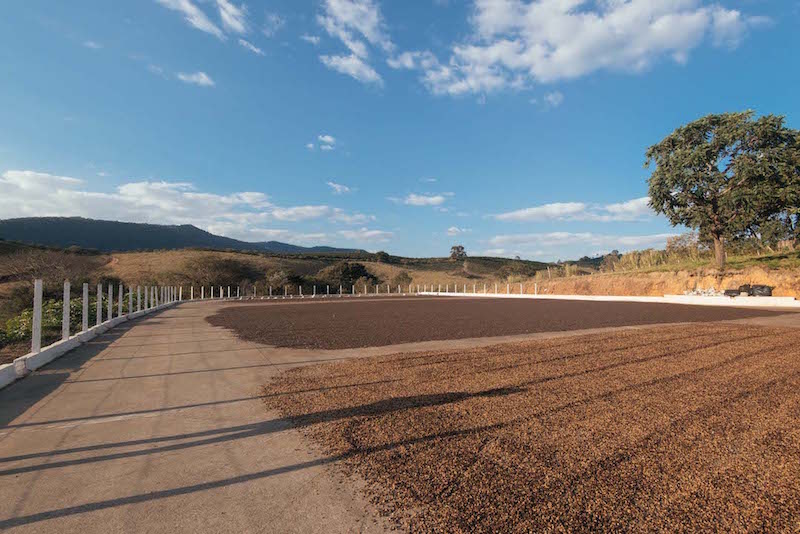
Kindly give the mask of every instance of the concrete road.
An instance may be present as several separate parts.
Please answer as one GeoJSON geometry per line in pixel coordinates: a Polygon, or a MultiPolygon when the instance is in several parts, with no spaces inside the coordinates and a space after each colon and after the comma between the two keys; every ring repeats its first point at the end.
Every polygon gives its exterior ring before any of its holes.
{"type": "Polygon", "coordinates": [[[271,376],[290,366],[326,360],[326,354],[272,350],[236,340],[228,331],[210,326],[204,319],[220,305],[189,303],[119,327],[0,392],[0,530],[43,533],[54,532],[382,532],[388,527],[359,495],[357,480],[344,485],[325,456],[309,448],[298,432],[264,407],[261,388],[271,376]]]}

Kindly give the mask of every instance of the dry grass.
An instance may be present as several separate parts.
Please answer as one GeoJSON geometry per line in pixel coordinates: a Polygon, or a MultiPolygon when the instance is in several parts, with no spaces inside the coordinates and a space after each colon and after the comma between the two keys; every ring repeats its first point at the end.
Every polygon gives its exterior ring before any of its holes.
{"type": "Polygon", "coordinates": [[[634,531],[796,531],[800,526],[800,361],[795,350],[800,344],[800,331],[717,325],[688,328],[675,327],[496,346],[459,352],[434,352],[364,359],[290,370],[266,388],[267,404],[279,409],[349,469],[362,474],[379,505],[410,530],[423,532],[634,531]]]}

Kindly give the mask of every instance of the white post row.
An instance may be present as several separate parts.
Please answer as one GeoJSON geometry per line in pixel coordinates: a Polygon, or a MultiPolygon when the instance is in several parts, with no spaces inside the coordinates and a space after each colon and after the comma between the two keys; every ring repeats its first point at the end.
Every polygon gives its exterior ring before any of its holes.
{"type": "Polygon", "coordinates": [[[70,333],[70,282],[65,280],[64,282],[62,312],[62,340],[68,340],[70,333]]]}
{"type": "Polygon", "coordinates": [[[82,332],[88,331],[88,319],[89,291],[89,287],[88,283],[84,283],[83,286],[82,316],[82,332]]]}
{"type": "Polygon", "coordinates": [[[31,352],[34,353],[39,353],[41,349],[41,334],[42,312],[42,293],[43,291],[41,278],[34,281],[34,297],[33,308],[32,329],[31,352]]]}

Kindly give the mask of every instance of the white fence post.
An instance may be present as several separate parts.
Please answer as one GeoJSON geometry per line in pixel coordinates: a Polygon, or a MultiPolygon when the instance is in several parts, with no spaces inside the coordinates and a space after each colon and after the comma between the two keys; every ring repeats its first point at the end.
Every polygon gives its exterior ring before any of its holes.
{"type": "Polygon", "coordinates": [[[96,304],[97,310],[97,321],[96,323],[98,327],[102,322],[102,306],[103,292],[102,285],[98,283],[97,288],[97,300],[96,304]]]}
{"type": "Polygon", "coordinates": [[[134,313],[133,312],[133,287],[129,285],[128,292],[129,297],[128,300],[128,314],[134,313]]]}
{"type": "Polygon", "coordinates": [[[230,286],[227,286],[227,298],[230,299],[231,294],[230,292],[230,288],[231,290],[230,286]]]}
{"type": "Polygon", "coordinates": [[[507,294],[510,294],[510,284],[507,284],[507,294]]]}
{"type": "Polygon", "coordinates": [[[108,288],[107,314],[107,319],[110,320],[113,318],[113,285],[109,283],[108,288]]]}
{"type": "Polygon", "coordinates": [[[118,293],[118,317],[122,317],[123,307],[123,284],[119,284],[118,293]]]}
{"type": "Polygon", "coordinates": [[[201,286],[201,300],[204,300],[205,296],[204,298],[204,286],[201,286]]]}
{"type": "Polygon", "coordinates": [[[34,353],[39,353],[41,349],[42,312],[42,298],[43,288],[41,279],[36,279],[34,282],[34,297],[33,308],[32,329],[31,352],[34,353]]]}
{"type": "Polygon", "coordinates": [[[495,289],[494,293],[497,294],[498,292],[498,285],[499,284],[495,283],[495,289]]]}
{"type": "Polygon", "coordinates": [[[181,301],[182,301],[182,287],[181,285],[179,289],[178,300],[181,301]]]}
{"type": "Polygon", "coordinates": [[[65,280],[64,285],[63,300],[62,307],[63,307],[62,314],[62,339],[65,340],[69,339],[70,333],[70,282],[65,280]]]}
{"type": "Polygon", "coordinates": [[[237,286],[237,293],[236,295],[237,299],[240,298],[240,286],[237,286]]]}
{"type": "Polygon", "coordinates": [[[88,329],[88,319],[89,311],[88,313],[89,299],[89,287],[88,283],[84,283],[83,286],[82,312],[82,332],[86,332],[88,329]]]}
{"type": "Polygon", "coordinates": [[[193,284],[190,288],[190,300],[194,300],[193,284]]]}
{"type": "Polygon", "coordinates": [[[141,305],[142,304],[141,297],[141,286],[137,285],[137,307],[136,312],[140,312],[142,308],[141,305]]]}
{"type": "Polygon", "coordinates": [[[523,285],[522,283],[518,284],[520,285],[520,295],[524,294],[523,293],[523,285]]]}

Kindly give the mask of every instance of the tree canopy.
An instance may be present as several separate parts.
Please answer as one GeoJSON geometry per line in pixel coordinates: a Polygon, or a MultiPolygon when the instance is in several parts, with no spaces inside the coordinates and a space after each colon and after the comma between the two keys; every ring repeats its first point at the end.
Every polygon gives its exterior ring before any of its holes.
{"type": "Polygon", "coordinates": [[[763,229],[775,230],[775,219],[795,221],[800,200],[800,132],[787,128],[783,116],[768,115],[756,118],[751,111],[706,116],[681,127],[647,150],[645,167],[654,168],[649,181],[650,206],[657,212],[666,215],[673,225],[682,225],[699,230],[701,238],[713,242],[717,267],[724,267],[725,258],[724,247],[725,240],[763,229]]]}
{"type": "Polygon", "coordinates": [[[459,259],[463,259],[467,257],[467,254],[463,245],[455,245],[451,247],[450,254],[450,258],[455,260],[459,259]]]}

